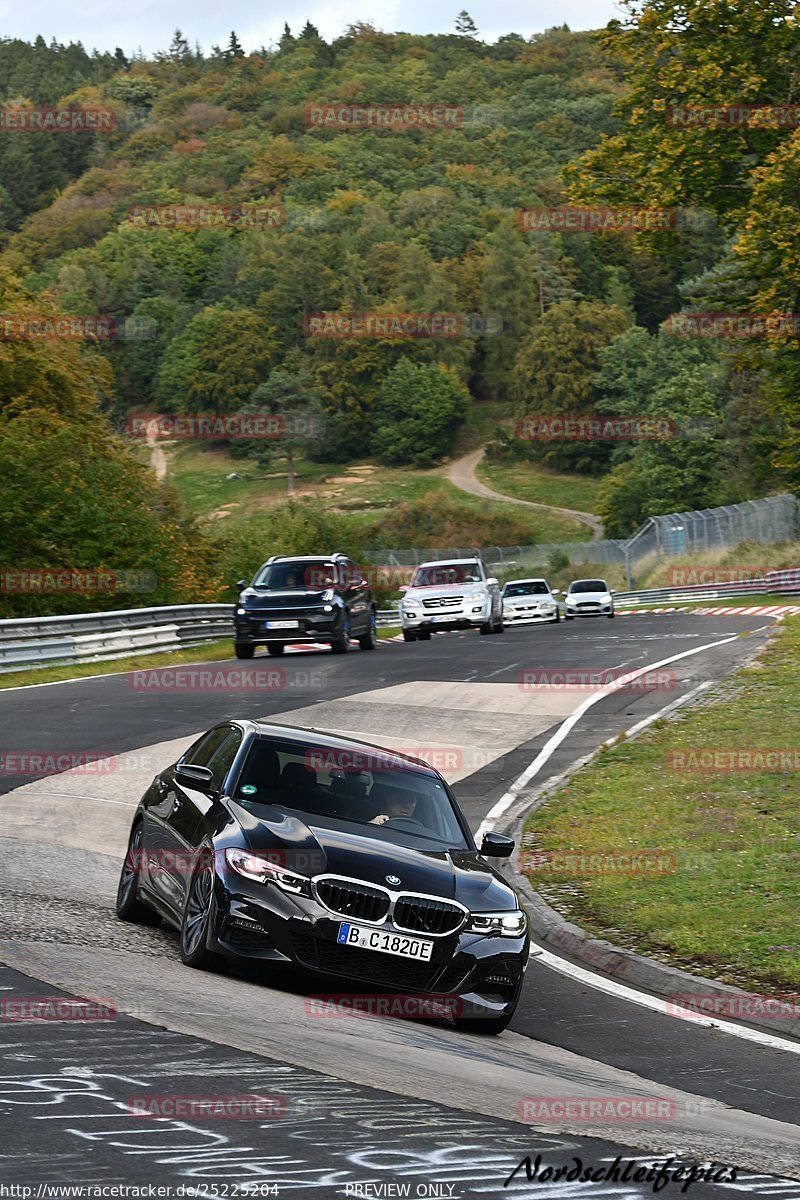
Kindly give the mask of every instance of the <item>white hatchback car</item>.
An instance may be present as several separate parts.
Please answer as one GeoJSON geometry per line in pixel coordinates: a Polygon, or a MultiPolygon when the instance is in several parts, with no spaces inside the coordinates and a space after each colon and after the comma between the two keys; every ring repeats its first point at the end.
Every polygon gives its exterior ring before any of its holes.
{"type": "Polygon", "coordinates": [[[579,579],[571,582],[564,598],[566,620],[571,620],[575,617],[586,617],[605,616],[611,618],[615,617],[614,592],[603,579],[579,579]]]}
{"type": "Polygon", "coordinates": [[[504,622],[508,624],[518,624],[540,622],[557,623],[560,619],[559,606],[555,597],[559,592],[550,588],[546,580],[541,578],[509,580],[503,587],[502,594],[504,622]]]}

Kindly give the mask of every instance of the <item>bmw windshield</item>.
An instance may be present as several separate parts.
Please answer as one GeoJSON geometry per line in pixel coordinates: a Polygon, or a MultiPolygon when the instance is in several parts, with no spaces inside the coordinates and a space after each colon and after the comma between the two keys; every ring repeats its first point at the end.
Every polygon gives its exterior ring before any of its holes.
{"type": "Polygon", "coordinates": [[[438,851],[471,849],[445,786],[434,772],[418,767],[388,750],[309,747],[257,738],[252,745],[232,792],[235,802],[266,818],[266,808],[273,807],[299,815],[306,824],[314,824],[315,817],[361,827],[359,832],[415,848],[438,851]]]}

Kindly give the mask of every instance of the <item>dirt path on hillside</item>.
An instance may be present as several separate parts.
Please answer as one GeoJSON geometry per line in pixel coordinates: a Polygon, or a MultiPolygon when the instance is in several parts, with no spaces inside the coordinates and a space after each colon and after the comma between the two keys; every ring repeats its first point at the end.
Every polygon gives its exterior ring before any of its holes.
{"type": "Polygon", "coordinates": [[[165,452],[158,443],[156,422],[151,422],[147,428],[146,440],[150,451],[150,466],[154,471],[158,480],[162,480],[166,478],[168,461],[165,452]]]}
{"type": "Polygon", "coordinates": [[[602,524],[596,515],[589,513],[527,500],[498,493],[481,482],[476,475],[476,469],[485,452],[485,448],[480,448],[449,464],[445,470],[445,474],[449,481],[462,490],[472,495],[491,500],[546,510],[568,516],[591,527],[593,541],[601,540],[603,536],[602,524]]]}

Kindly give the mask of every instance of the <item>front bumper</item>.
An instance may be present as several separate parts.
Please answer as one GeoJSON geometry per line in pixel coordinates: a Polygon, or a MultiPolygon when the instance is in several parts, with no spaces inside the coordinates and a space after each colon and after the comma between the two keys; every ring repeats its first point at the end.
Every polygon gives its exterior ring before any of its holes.
{"type": "Polygon", "coordinates": [[[294,615],[290,619],[297,623],[293,628],[266,628],[266,622],[287,620],[279,611],[261,611],[243,616],[235,615],[235,642],[254,645],[266,645],[272,642],[295,643],[329,641],[339,636],[342,624],[342,610],[338,608],[329,613],[310,611],[306,613],[294,615]]]}
{"type": "MultiPolygon", "coordinates": [[[[208,942],[209,949],[233,958],[257,959],[293,965],[317,974],[349,981],[350,986],[342,991],[349,995],[377,988],[384,994],[406,994],[459,997],[451,1013],[495,1018],[516,1002],[529,954],[529,934],[517,937],[488,936],[462,931],[435,939],[431,962],[424,963],[386,953],[337,944],[337,934],[344,918],[330,912],[314,899],[286,893],[273,883],[263,884],[245,879],[224,866],[217,876],[215,918],[208,942]]],[[[395,932],[390,922],[379,926],[382,931],[395,932]]],[[[400,936],[409,937],[407,931],[397,930],[400,936]]],[[[356,923],[367,926],[371,923],[360,920],[356,923]]]]}
{"type": "Polygon", "coordinates": [[[508,624],[537,623],[554,621],[558,615],[558,607],[554,605],[546,608],[534,609],[525,609],[503,608],[503,614],[504,622],[508,624]]]}
{"type": "Polygon", "coordinates": [[[601,605],[591,609],[581,609],[568,606],[565,607],[566,615],[576,617],[590,617],[607,616],[614,612],[614,605],[601,605]]]}
{"type": "Polygon", "coordinates": [[[403,628],[409,630],[453,630],[474,628],[484,624],[491,619],[491,605],[488,603],[480,605],[467,604],[451,611],[433,610],[407,610],[401,607],[401,620],[403,628]]]}

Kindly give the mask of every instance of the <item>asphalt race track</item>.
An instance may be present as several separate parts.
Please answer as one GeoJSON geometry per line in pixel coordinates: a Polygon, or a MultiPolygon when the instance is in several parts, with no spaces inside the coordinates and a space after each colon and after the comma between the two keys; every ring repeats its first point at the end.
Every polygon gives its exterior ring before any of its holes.
{"type": "MultiPolygon", "coordinates": [[[[585,1182],[541,1179],[545,1166],[612,1165],[617,1154],[641,1167],[670,1157],[737,1166],[736,1181],[692,1182],[689,1195],[800,1197],[800,1118],[798,1054],[658,1015],[530,961],[523,998],[511,1029],[497,1039],[457,1034],[444,1023],[319,1015],[309,998],[321,984],[300,976],[269,978],[255,966],[216,976],[182,967],[172,930],[123,926],[113,916],[113,897],[132,809],[145,784],[204,728],[227,715],[265,717],[349,733],[412,752],[429,753],[452,781],[474,830],[570,713],[590,694],[591,682],[564,690],[561,672],[570,671],[572,683],[597,670],[630,672],[697,649],[648,677],[648,685],[614,690],[588,710],[532,783],[543,782],[607,738],[725,675],[768,637],[768,618],[639,614],[629,619],[510,629],[502,636],[439,634],[426,644],[385,643],[374,654],[305,653],[194,666],[178,679],[165,668],[0,693],[0,751],[19,755],[19,769],[0,780],[0,1000],[64,994],[103,999],[114,1018],[94,1022],[2,1023],[0,1184],[138,1183],[200,1186],[195,1195],[371,1196],[408,1195],[430,1196],[641,1197],[655,1194],[652,1182],[619,1179],[585,1182]],[[277,1112],[226,1120],[133,1115],[132,1096],[273,1097],[277,1112]],[[646,1101],[629,1119],[530,1119],[531,1104],[573,1097],[646,1101]],[[24,755],[87,752],[112,757],[113,770],[30,778],[24,755]],[[542,1155],[539,1177],[528,1182],[523,1169],[503,1186],[523,1157],[542,1155]]],[[[682,1194],[680,1180],[658,1190],[665,1198],[682,1194]]]]}

